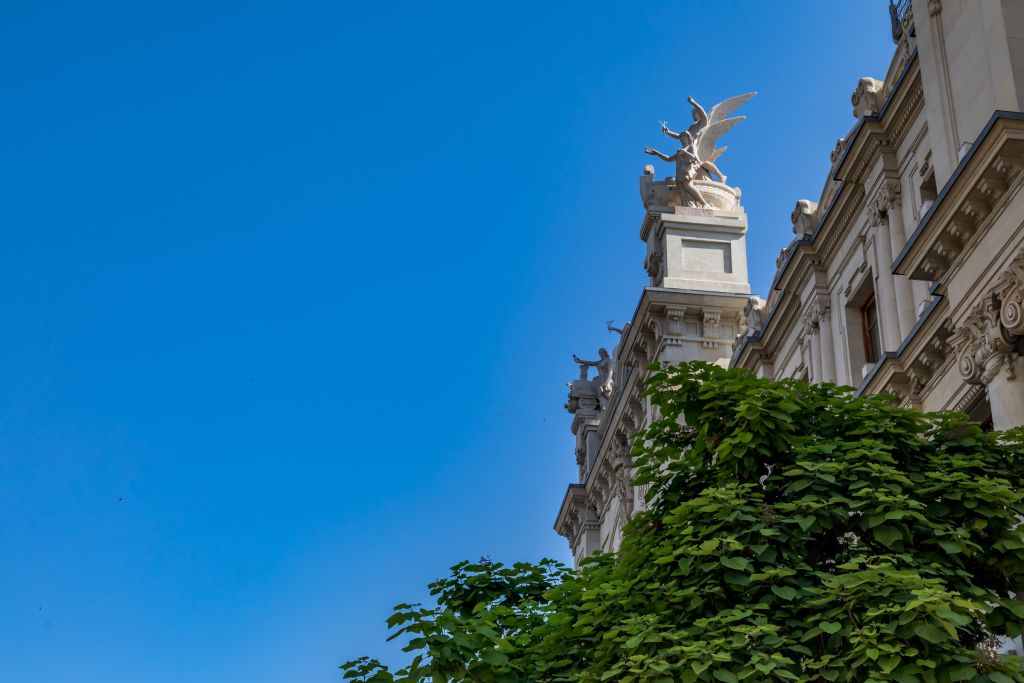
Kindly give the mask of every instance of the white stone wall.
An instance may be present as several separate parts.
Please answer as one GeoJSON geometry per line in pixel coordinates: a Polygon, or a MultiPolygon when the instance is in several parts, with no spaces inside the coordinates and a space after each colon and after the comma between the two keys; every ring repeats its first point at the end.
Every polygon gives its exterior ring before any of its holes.
{"type": "MultiPolygon", "coordinates": [[[[577,561],[594,550],[616,550],[622,523],[642,505],[642,492],[630,488],[629,437],[655,417],[638,392],[647,364],[654,360],[702,360],[745,367],[764,377],[790,377],[852,385],[861,393],[890,393],[903,405],[923,410],[964,409],[1000,429],[1024,424],[1024,260],[1024,78],[1024,3],[1019,0],[914,0],[884,79],[863,78],[852,95],[854,126],[831,152],[832,165],[816,200],[799,200],[793,213],[795,239],[783,250],[766,302],[748,297],[745,242],[746,218],[737,200],[713,211],[647,204],[641,235],[647,246],[646,266],[651,282],[617,351],[618,367],[631,370],[604,410],[573,422],[578,438],[591,425],[577,450],[586,451],[579,484],[569,488],[555,527],[570,540],[577,561]],[[884,353],[876,362],[866,363],[861,308],[870,292],[875,298],[884,353]]],[[[648,172],[641,183],[642,197],[659,199],[670,195],[648,172]]],[[[714,188],[728,203],[728,188],[714,188]]]]}
{"type": "MultiPolygon", "coordinates": [[[[797,240],[777,273],[769,301],[769,323],[738,349],[733,362],[771,377],[799,377],[850,384],[865,392],[892,392],[903,404],[922,409],[968,408],[979,400],[977,378],[964,376],[957,363],[969,341],[958,333],[1008,270],[1020,253],[1024,206],[1017,160],[1024,158],[1024,120],[999,114],[998,110],[1020,111],[1024,79],[1024,4],[1006,0],[914,0],[911,18],[917,38],[905,34],[884,81],[863,80],[853,98],[858,122],[834,152],[813,235],[797,240]],[[868,289],[875,294],[884,355],[878,363],[865,364],[860,306],[868,289]],[[834,362],[834,376],[827,375],[829,358],[834,362]],[[832,344],[822,343],[827,330],[832,344]]],[[[1001,427],[1024,423],[1024,414],[1014,408],[1019,401],[1007,388],[985,392],[1001,427]]],[[[1018,352],[991,350],[991,359],[1018,352]]]]}

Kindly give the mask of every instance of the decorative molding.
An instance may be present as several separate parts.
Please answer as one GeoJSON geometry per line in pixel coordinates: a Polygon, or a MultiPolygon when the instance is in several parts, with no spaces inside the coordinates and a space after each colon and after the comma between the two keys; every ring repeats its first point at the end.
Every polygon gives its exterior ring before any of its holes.
{"type": "Polygon", "coordinates": [[[664,336],[669,337],[683,337],[685,333],[685,321],[686,307],[665,307],[665,321],[663,325],[664,336]]]}
{"type": "Polygon", "coordinates": [[[942,282],[951,277],[970,251],[970,246],[1003,209],[1007,196],[1014,194],[1014,188],[1020,187],[1024,158],[1024,120],[1006,115],[996,115],[928,210],[896,260],[896,272],[913,279],[923,279],[942,282]]]}
{"type": "Polygon", "coordinates": [[[954,405],[953,410],[957,412],[965,412],[972,407],[975,403],[984,393],[984,387],[981,385],[969,385],[968,389],[958,402],[954,405]]]}
{"type": "Polygon", "coordinates": [[[721,337],[721,330],[720,326],[721,316],[721,311],[704,309],[702,312],[702,332],[703,340],[702,344],[703,348],[710,349],[717,348],[717,342],[721,337]]]}
{"type": "Polygon", "coordinates": [[[844,152],[847,140],[846,138],[838,138],[834,147],[830,154],[830,161],[833,167],[839,160],[844,152]]]}

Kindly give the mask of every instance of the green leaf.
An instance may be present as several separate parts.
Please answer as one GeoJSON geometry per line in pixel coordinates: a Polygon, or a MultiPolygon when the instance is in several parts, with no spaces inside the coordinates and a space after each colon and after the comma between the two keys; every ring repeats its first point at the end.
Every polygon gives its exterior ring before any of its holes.
{"type": "MultiPolygon", "coordinates": [[[[353,659],[342,668],[347,679],[367,683],[570,681],[767,683],[771,681],[942,683],[955,680],[998,683],[1024,680],[1018,661],[985,659],[974,646],[983,633],[1016,636],[1024,619],[1024,605],[1000,596],[1024,581],[1024,536],[1018,521],[1024,514],[1024,429],[986,434],[962,414],[925,414],[898,408],[879,396],[853,396],[850,388],[766,379],[704,363],[677,364],[656,363],[643,389],[658,417],[632,438],[631,466],[648,504],[624,528],[620,552],[586,557],[575,570],[547,560],[536,563],[462,562],[428,588],[431,605],[401,605],[390,621],[393,637],[402,641],[410,663],[394,673],[370,658],[353,659]]],[[[582,509],[570,513],[573,534],[586,517],[582,509]]],[[[600,483],[616,495],[614,475],[600,483]]]]}
{"type": "Polygon", "coordinates": [[[509,663],[508,656],[503,653],[496,650],[485,650],[481,652],[481,658],[489,664],[496,666],[503,666],[509,663]]]}
{"type": "Polygon", "coordinates": [[[771,591],[785,600],[792,600],[797,596],[797,591],[791,587],[779,586],[772,586],[771,591]]]}
{"type": "Polygon", "coordinates": [[[872,536],[877,540],[887,547],[892,547],[898,541],[902,539],[902,533],[894,527],[887,525],[881,525],[872,530],[872,536]]]}
{"type": "Polygon", "coordinates": [[[923,639],[931,643],[936,644],[949,640],[950,636],[941,629],[931,624],[926,623],[915,625],[913,629],[914,633],[923,639]]]}
{"type": "Polygon", "coordinates": [[[740,557],[736,557],[724,557],[720,559],[720,564],[734,570],[741,571],[748,571],[751,567],[750,562],[744,558],[740,557]]]}

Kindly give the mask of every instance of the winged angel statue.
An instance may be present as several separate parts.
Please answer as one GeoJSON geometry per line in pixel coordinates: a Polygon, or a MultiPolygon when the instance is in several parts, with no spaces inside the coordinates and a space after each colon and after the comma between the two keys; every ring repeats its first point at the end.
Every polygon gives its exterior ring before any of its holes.
{"type": "Polygon", "coordinates": [[[709,114],[691,97],[687,98],[692,107],[693,124],[687,129],[677,133],[670,130],[667,123],[662,123],[662,132],[680,141],[680,147],[674,154],[668,155],[648,147],[644,151],[667,162],[676,162],[676,174],[674,181],[680,192],[680,200],[683,205],[691,202],[702,208],[709,204],[693,181],[710,179],[715,175],[723,185],[727,177],[715,166],[715,161],[726,151],[726,147],[717,147],[717,139],[746,117],[742,116],[732,117],[728,116],[756,94],[752,92],[730,98],[714,106],[709,114]]]}

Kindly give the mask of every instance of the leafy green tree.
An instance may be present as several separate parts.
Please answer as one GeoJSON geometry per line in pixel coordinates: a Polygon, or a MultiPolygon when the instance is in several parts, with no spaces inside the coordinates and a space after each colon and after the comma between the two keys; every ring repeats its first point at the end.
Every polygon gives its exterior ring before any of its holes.
{"type": "Polygon", "coordinates": [[[987,434],[960,413],[923,414],[894,407],[883,397],[853,397],[849,388],[760,379],[746,372],[697,363],[654,368],[646,389],[661,417],[639,436],[633,453],[637,474],[634,484],[649,484],[648,507],[627,525],[619,553],[594,556],[576,573],[550,560],[535,564],[461,563],[450,576],[431,585],[435,606],[399,605],[388,623],[414,658],[395,673],[368,657],[344,664],[345,677],[361,681],[590,681],[715,682],[764,681],[869,683],[1024,682],[1021,660],[994,655],[994,637],[1020,635],[1024,608],[1012,595],[1024,587],[1024,436],[1020,430],[987,434]]]}

